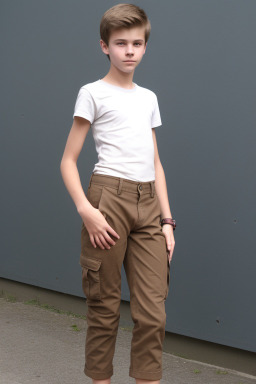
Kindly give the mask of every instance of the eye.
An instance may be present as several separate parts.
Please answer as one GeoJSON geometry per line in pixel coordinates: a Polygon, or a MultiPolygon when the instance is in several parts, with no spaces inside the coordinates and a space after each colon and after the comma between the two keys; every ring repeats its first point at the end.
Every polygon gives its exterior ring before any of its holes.
{"type": "Polygon", "coordinates": [[[141,46],[143,44],[139,42],[138,42],[133,45],[137,46],[141,46]]]}
{"type": "Polygon", "coordinates": [[[124,43],[122,42],[118,42],[117,45],[124,45],[124,43]]]}

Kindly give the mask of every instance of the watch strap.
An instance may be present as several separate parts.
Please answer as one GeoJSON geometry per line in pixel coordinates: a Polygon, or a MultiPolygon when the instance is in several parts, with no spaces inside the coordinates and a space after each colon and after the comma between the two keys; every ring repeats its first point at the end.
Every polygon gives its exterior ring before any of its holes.
{"type": "Polygon", "coordinates": [[[174,231],[176,227],[176,220],[175,220],[171,218],[165,218],[161,220],[161,226],[165,225],[163,224],[168,224],[172,225],[174,231]]]}

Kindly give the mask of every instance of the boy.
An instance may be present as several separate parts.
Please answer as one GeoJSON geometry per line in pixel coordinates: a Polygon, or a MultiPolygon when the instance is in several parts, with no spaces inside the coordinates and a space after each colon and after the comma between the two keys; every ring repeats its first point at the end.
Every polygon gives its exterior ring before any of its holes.
{"type": "Polygon", "coordinates": [[[166,313],[165,304],[169,288],[169,267],[175,244],[173,232],[175,224],[170,211],[165,176],[159,157],[154,127],[162,125],[156,94],[133,83],[133,75],[145,52],[150,32],[150,23],[143,9],[131,4],[118,4],[105,12],[100,23],[101,49],[110,61],[110,70],[104,78],[85,85],[79,90],[74,111],[74,121],[67,142],[61,163],[61,171],[64,182],[82,219],[80,264],[82,269],[82,285],[88,303],[87,321],[88,325],[85,350],[86,358],[84,373],[93,380],[93,384],[109,384],[113,373],[113,359],[120,315],[119,311],[121,295],[121,267],[124,266],[130,291],[130,303],[131,313],[134,324],[129,375],[136,379],[136,383],[159,383],[162,376],[162,346],[165,334],[166,313]],[[93,168],[86,197],[82,188],[77,167],[77,160],[91,125],[99,161],[93,168]]]}

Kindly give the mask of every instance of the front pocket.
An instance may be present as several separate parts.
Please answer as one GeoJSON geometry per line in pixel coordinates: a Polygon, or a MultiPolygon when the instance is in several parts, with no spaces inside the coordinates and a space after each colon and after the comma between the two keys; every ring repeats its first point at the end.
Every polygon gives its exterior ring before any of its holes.
{"type": "Polygon", "coordinates": [[[100,300],[101,296],[100,281],[100,274],[99,270],[101,265],[101,260],[97,259],[93,259],[88,257],[87,258],[83,260],[82,265],[80,262],[80,264],[82,268],[82,287],[85,295],[87,299],[92,300],[100,300]]]}
{"type": "Polygon", "coordinates": [[[106,219],[109,215],[111,218],[112,214],[117,214],[120,204],[120,198],[117,193],[117,189],[116,188],[112,188],[109,186],[104,185],[102,189],[101,197],[99,201],[98,208],[105,218],[106,219]]]}
{"type": "Polygon", "coordinates": [[[103,185],[99,185],[94,183],[91,183],[91,185],[88,189],[87,194],[86,196],[91,205],[95,208],[98,208],[100,200],[101,200],[103,189],[104,188],[103,185]]]}

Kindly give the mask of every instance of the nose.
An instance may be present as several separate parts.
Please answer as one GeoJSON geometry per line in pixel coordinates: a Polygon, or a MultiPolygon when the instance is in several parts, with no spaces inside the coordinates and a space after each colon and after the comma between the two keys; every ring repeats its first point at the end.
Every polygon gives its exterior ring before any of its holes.
{"type": "Polygon", "coordinates": [[[127,44],[126,49],[126,54],[129,55],[133,55],[134,54],[133,45],[131,44],[127,44]]]}

